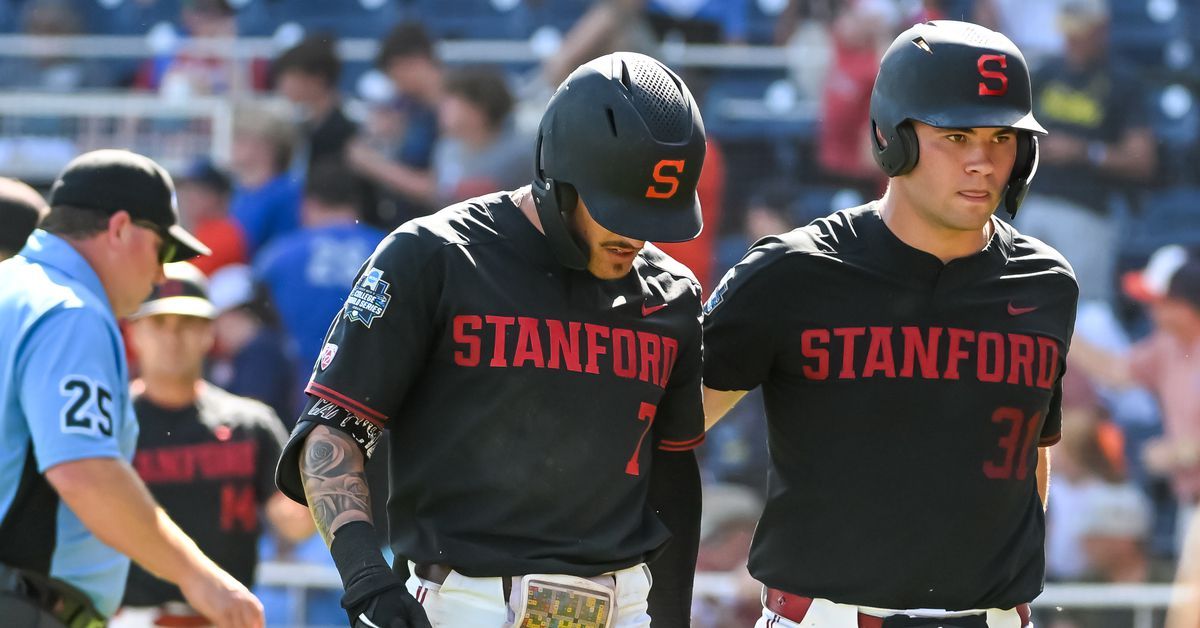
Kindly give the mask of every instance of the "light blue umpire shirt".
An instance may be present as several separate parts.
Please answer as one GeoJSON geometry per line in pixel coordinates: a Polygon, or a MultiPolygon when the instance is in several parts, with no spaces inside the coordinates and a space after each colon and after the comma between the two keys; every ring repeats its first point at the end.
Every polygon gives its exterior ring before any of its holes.
{"type": "Polygon", "coordinates": [[[130,560],[95,537],[49,487],[42,474],[54,465],[86,458],[132,458],[139,431],[128,391],[128,373],[122,337],[101,281],[86,260],[62,238],[36,229],[18,256],[0,263],[0,562],[59,577],[88,594],[100,612],[110,617],[120,605],[130,560]]]}

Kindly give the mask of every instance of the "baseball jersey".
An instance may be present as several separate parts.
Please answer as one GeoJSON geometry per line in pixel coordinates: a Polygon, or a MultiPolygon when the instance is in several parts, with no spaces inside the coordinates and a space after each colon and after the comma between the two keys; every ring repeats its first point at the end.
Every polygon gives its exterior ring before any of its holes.
{"type": "Polygon", "coordinates": [[[42,474],[48,469],[62,463],[89,458],[132,458],[139,428],[127,392],[128,375],[123,342],[101,282],[86,260],[62,238],[36,229],[19,256],[0,263],[0,562],[62,579],[87,593],[101,613],[111,616],[120,601],[130,560],[95,537],[59,498],[42,474]]]}
{"type": "MultiPolygon", "coordinates": [[[[287,434],[274,411],[263,403],[234,395],[206,382],[194,404],[178,408],[161,407],[145,395],[133,397],[141,429],[133,465],[157,501],[186,534],[194,540],[203,553],[248,587],[252,586],[258,558],[257,543],[263,528],[259,510],[276,491],[273,472],[287,434]]],[[[130,606],[153,606],[185,599],[177,586],[153,576],[136,564],[131,567],[123,604],[130,606]]]]}
{"type": "Polygon", "coordinates": [[[749,390],[762,385],[767,418],[770,461],[768,500],[753,541],[749,566],[754,577],[770,587],[836,602],[894,609],[950,609],[1008,608],[1034,599],[1044,580],[1044,513],[1036,488],[1037,449],[1059,439],[1061,382],[1076,309],[1077,286],[1067,262],[1052,249],[993,218],[994,234],[982,252],[946,263],[901,241],[890,231],[873,204],[839,212],[789,233],[760,240],[726,276],[706,305],[704,384],[716,390],[749,390]]]}
{"type": "MultiPolygon", "coordinates": [[[[637,564],[666,541],[668,532],[646,504],[651,447],[685,452],[702,442],[700,288],[688,270],[649,245],[635,259],[632,272],[621,280],[601,281],[585,271],[568,270],[555,261],[547,241],[504,192],[470,200],[401,226],[388,237],[366,263],[331,328],[307,390],[314,397],[296,433],[337,403],[361,419],[388,428],[391,468],[389,520],[392,551],[413,561],[449,564],[470,577],[555,573],[589,576],[637,564]]],[[[285,493],[302,502],[295,459],[284,453],[279,480],[285,493]]]]}

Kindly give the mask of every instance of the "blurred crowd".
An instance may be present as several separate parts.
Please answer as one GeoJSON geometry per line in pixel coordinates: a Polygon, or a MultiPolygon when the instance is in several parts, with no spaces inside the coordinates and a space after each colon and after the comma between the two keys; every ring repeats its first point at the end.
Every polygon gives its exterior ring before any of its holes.
{"type": "MultiPolygon", "coordinates": [[[[1200,496],[1200,268],[1200,170],[1195,169],[1199,117],[1188,96],[1200,76],[1189,60],[1175,69],[1146,51],[1155,25],[1200,16],[1200,3],[1109,0],[604,0],[572,2],[555,52],[534,68],[451,64],[439,56],[439,36],[482,37],[479,30],[452,21],[471,2],[452,1],[443,20],[380,20],[367,11],[354,35],[380,33],[372,70],[384,83],[348,82],[337,48],[345,24],[331,18],[324,29],[311,28],[272,58],[233,62],[222,57],[172,53],[134,63],[49,56],[4,59],[0,82],[7,89],[60,92],[109,87],[183,95],[235,93],[254,95],[236,110],[230,163],[200,160],[175,173],[183,221],[214,253],[196,262],[209,277],[217,333],[207,377],[229,391],[262,400],[291,424],[325,333],[361,264],[388,230],[412,218],[482,193],[526,185],[532,177],[534,117],[569,68],[614,48],[657,53],[676,43],[779,44],[791,60],[782,76],[681,67],[710,125],[710,147],[700,191],[707,226],[701,239],[665,248],[694,269],[707,291],[753,240],[878,197],[887,182],[870,157],[868,104],[882,48],[910,23],[941,18],[969,19],[1005,32],[1025,51],[1033,69],[1035,115],[1051,134],[1042,140],[1040,170],[1015,226],[1063,251],[1081,281],[1081,302],[1064,399],[1063,441],[1054,450],[1047,558],[1051,581],[1144,583],[1171,579],[1200,496]],[[733,116],[725,110],[745,88],[769,106],[765,114],[733,116]],[[801,107],[810,102],[815,112],[808,126],[773,119],[801,107]],[[1168,10],[1168,22],[1129,18],[1168,10]]],[[[707,482],[699,570],[737,574],[740,585],[719,596],[696,596],[696,626],[751,625],[759,613],[758,589],[743,569],[768,474],[761,400],[751,395],[713,430],[699,453],[707,482]]],[[[103,33],[137,33],[165,19],[179,38],[232,38],[242,31],[272,32],[260,22],[276,8],[264,0],[100,1],[123,20],[103,33]]],[[[12,31],[43,36],[94,32],[95,0],[3,0],[0,21],[12,31]]],[[[1067,611],[1045,616],[1038,625],[1073,628],[1133,625],[1129,613],[1067,611]]],[[[269,536],[262,545],[265,559],[329,562],[319,538],[298,546],[269,536]]],[[[342,612],[333,598],[310,599],[309,622],[337,624],[342,612]]],[[[264,591],[273,623],[288,623],[286,595],[264,591]]],[[[381,2],[394,18],[418,16],[428,2],[381,2]]],[[[527,20],[552,1],[512,0],[512,14],[527,20]]],[[[524,27],[496,23],[497,38],[524,27]]]]}

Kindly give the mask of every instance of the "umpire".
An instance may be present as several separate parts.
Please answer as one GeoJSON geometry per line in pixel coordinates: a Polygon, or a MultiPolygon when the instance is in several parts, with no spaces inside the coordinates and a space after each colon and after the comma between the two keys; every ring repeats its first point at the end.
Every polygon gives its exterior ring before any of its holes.
{"type": "Polygon", "coordinates": [[[172,182],[166,172],[149,158],[125,151],[101,150],[82,155],[69,164],[50,190],[50,211],[17,257],[0,265],[0,613],[6,625],[100,627],[119,605],[131,557],[150,571],[180,585],[189,601],[219,627],[262,627],[262,606],[245,588],[207,558],[155,503],[129,464],[139,432],[127,389],[128,373],[117,319],[133,313],[163,277],[163,263],[206,254],[209,250],[179,225],[172,182]]]}

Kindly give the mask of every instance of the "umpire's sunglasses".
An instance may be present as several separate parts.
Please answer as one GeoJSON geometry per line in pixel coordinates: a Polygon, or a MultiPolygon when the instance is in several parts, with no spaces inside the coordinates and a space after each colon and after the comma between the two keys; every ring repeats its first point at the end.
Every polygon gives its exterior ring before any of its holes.
{"type": "Polygon", "coordinates": [[[158,255],[160,263],[165,264],[173,260],[177,250],[177,246],[175,240],[169,236],[165,230],[159,225],[150,221],[144,220],[133,220],[133,224],[139,227],[150,230],[158,235],[161,243],[158,250],[158,255]]]}

